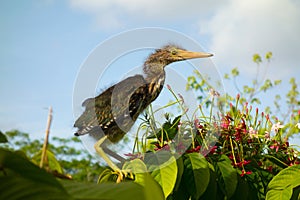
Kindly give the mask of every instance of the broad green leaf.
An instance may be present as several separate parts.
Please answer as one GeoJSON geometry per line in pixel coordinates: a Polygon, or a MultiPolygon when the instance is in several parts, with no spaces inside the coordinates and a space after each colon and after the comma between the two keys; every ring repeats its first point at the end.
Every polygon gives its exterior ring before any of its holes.
{"type": "Polygon", "coordinates": [[[293,188],[292,187],[288,187],[283,190],[272,190],[267,193],[267,197],[266,200],[290,200],[291,197],[293,192],[293,188]]]}
{"type": "Polygon", "coordinates": [[[291,200],[299,200],[300,198],[300,186],[297,187],[293,189],[293,194],[291,198],[291,200]]]}
{"type": "Polygon", "coordinates": [[[168,200],[170,199],[171,200],[190,200],[191,195],[187,191],[189,186],[183,181],[180,182],[182,183],[180,183],[178,188],[175,190],[173,192],[168,198],[168,200]]]}
{"type": "Polygon", "coordinates": [[[217,163],[217,167],[218,167],[221,174],[221,178],[222,178],[224,182],[224,186],[226,193],[227,198],[229,199],[234,193],[236,189],[238,180],[237,177],[237,173],[236,171],[231,164],[231,160],[227,157],[228,156],[222,155],[220,159],[217,163]]]}
{"type": "Polygon", "coordinates": [[[64,189],[60,184],[54,177],[38,167],[22,156],[21,156],[14,152],[9,151],[4,149],[0,149],[0,166],[2,167],[0,177],[0,199],[45,199],[49,198],[56,199],[68,199],[70,198],[64,189]]]}
{"type": "Polygon", "coordinates": [[[206,190],[202,196],[201,195],[201,199],[206,200],[204,199],[215,200],[219,199],[217,197],[217,177],[215,171],[210,167],[209,171],[210,173],[210,178],[209,183],[206,190]]]}
{"type": "Polygon", "coordinates": [[[268,200],[281,200],[290,199],[292,195],[294,187],[300,186],[300,175],[299,177],[300,171],[300,165],[295,165],[284,169],[277,174],[270,182],[268,186],[267,199],[268,200]]]}
{"type": "Polygon", "coordinates": [[[248,199],[250,190],[249,187],[248,182],[244,181],[240,176],[237,176],[238,180],[238,184],[237,185],[236,190],[233,196],[232,195],[232,200],[237,200],[241,199],[242,196],[244,199],[248,199]]]}
{"type": "Polygon", "coordinates": [[[182,156],[178,158],[177,159],[176,161],[177,165],[177,169],[178,169],[177,173],[177,177],[176,182],[174,187],[174,191],[178,190],[179,187],[182,179],[182,177],[184,170],[184,166],[182,156]]]}
{"type": "Polygon", "coordinates": [[[124,170],[129,171],[135,175],[135,182],[143,186],[145,186],[145,174],[148,174],[147,170],[147,166],[144,163],[144,162],[139,159],[135,159],[128,162],[125,162],[122,168],[124,170]]]}
{"type": "Polygon", "coordinates": [[[210,175],[208,163],[203,155],[202,155],[198,153],[190,153],[185,155],[184,163],[185,167],[183,176],[183,180],[186,186],[188,191],[193,198],[198,199],[205,191],[209,183],[210,175]]]}
{"type": "Polygon", "coordinates": [[[94,184],[92,183],[83,183],[72,181],[61,181],[62,184],[71,196],[75,199],[88,199],[92,200],[95,199],[100,200],[98,199],[109,200],[132,199],[149,200],[156,199],[161,200],[165,199],[159,185],[154,181],[150,175],[145,179],[145,188],[139,184],[132,182],[111,183],[94,184]]]}
{"type": "Polygon", "coordinates": [[[144,194],[147,200],[160,199],[165,199],[165,195],[163,189],[159,183],[148,173],[143,174],[145,175],[144,180],[145,180],[144,185],[144,194]]]}
{"type": "Polygon", "coordinates": [[[158,151],[150,156],[147,157],[147,160],[145,157],[145,161],[148,167],[148,170],[153,178],[160,184],[166,197],[173,191],[176,181],[178,169],[177,168],[176,159],[170,153],[170,152],[162,150],[163,151],[158,151]]]}

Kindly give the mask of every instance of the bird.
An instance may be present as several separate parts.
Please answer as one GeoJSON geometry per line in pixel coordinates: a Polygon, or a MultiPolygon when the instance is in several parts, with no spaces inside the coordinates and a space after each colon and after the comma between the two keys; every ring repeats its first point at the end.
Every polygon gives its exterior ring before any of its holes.
{"type": "Polygon", "coordinates": [[[148,56],[143,65],[143,74],[139,74],[129,77],[110,87],[97,96],[95,97],[86,99],[81,105],[86,108],[80,117],[75,122],[74,127],[77,128],[77,132],[73,135],[78,136],[88,134],[94,137],[97,141],[94,146],[96,151],[106,162],[113,170],[119,174],[119,181],[123,180],[123,172],[112,161],[107,155],[113,156],[116,154],[108,149],[105,144],[105,140],[108,140],[113,143],[119,142],[135,123],[138,117],[159,95],[163,88],[166,76],[165,69],[166,66],[174,62],[197,58],[204,58],[214,56],[210,53],[200,52],[192,52],[173,44],[168,44],[156,50],[148,56]]]}

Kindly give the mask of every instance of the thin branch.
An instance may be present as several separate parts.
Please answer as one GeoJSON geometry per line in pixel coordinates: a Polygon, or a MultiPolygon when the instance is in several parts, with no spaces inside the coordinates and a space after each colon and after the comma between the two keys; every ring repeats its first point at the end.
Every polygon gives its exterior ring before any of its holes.
{"type": "Polygon", "coordinates": [[[46,157],[47,152],[48,142],[50,130],[50,128],[52,120],[52,108],[50,105],[49,110],[47,124],[46,129],[44,142],[42,150],[41,160],[40,163],[40,167],[43,168],[47,162],[47,155],[46,157]]]}

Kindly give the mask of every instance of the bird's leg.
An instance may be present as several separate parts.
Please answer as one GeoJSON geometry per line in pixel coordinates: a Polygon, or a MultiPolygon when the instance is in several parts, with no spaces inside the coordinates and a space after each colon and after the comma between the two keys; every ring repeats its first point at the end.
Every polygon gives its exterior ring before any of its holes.
{"type": "Polygon", "coordinates": [[[102,145],[102,148],[105,153],[114,158],[122,163],[123,163],[127,160],[118,154],[107,148],[106,146],[102,145]]]}
{"type": "Polygon", "coordinates": [[[94,147],[97,153],[105,160],[109,167],[111,167],[115,173],[116,172],[118,175],[118,177],[116,182],[118,183],[122,181],[125,174],[125,178],[127,176],[127,172],[125,172],[120,169],[113,162],[106,154],[102,147],[101,146],[103,143],[107,138],[107,136],[105,136],[99,140],[95,143],[94,147]]]}

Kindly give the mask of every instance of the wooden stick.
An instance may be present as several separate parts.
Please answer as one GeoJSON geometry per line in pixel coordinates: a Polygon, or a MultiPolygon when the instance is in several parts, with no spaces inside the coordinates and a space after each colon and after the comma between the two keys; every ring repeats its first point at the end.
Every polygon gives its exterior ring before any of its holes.
{"type": "Polygon", "coordinates": [[[43,168],[45,164],[46,162],[47,164],[47,155],[46,157],[47,153],[48,141],[49,138],[50,128],[52,120],[52,108],[50,105],[49,110],[48,117],[45,135],[44,143],[43,145],[41,159],[40,164],[40,168],[43,168]]]}

